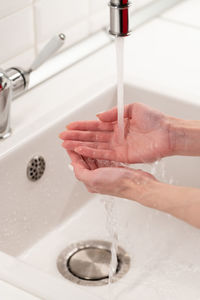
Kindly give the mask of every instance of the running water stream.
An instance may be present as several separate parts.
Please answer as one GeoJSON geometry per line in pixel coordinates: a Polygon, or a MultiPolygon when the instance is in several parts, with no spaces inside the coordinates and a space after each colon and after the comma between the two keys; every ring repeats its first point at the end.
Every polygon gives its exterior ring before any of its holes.
{"type": "Polygon", "coordinates": [[[118,265],[118,259],[117,255],[118,245],[117,223],[115,216],[114,207],[115,209],[115,201],[116,201],[115,197],[106,196],[103,198],[104,208],[105,206],[106,224],[106,228],[109,235],[109,237],[111,241],[111,257],[109,274],[108,287],[108,294],[106,298],[106,300],[113,300],[111,285],[113,282],[113,278],[116,272],[118,265]]]}
{"type": "Polygon", "coordinates": [[[115,41],[116,48],[117,66],[117,97],[118,117],[118,133],[119,143],[122,143],[124,139],[124,38],[122,37],[117,37],[115,41]]]}
{"type": "MultiPolygon", "coordinates": [[[[118,118],[118,139],[119,144],[123,143],[124,137],[124,38],[118,37],[115,41],[116,48],[117,68],[117,96],[118,118]]],[[[118,238],[115,221],[114,212],[114,208],[116,199],[113,197],[106,197],[104,204],[106,212],[106,219],[107,223],[106,225],[108,233],[109,233],[112,245],[111,248],[111,258],[109,276],[109,292],[108,299],[111,300],[112,298],[110,287],[110,285],[113,281],[113,278],[116,272],[118,263],[117,253],[118,247],[118,238]]]]}
{"type": "MultiPolygon", "coordinates": [[[[123,143],[124,137],[124,38],[118,36],[115,40],[116,49],[117,67],[117,96],[118,118],[118,139],[119,144],[123,143]]],[[[105,207],[107,212],[107,226],[111,239],[112,244],[111,251],[111,260],[109,276],[109,284],[112,283],[117,267],[118,261],[117,259],[118,241],[117,233],[115,229],[114,222],[114,218],[113,211],[115,200],[114,198],[111,198],[107,203],[105,207]]]]}
{"type": "MultiPolygon", "coordinates": [[[[112,300],[113,299],[111,287],[111,283],[112,283],[117,269],[118,261],[117,255],[118,245],[117,221],[115,214],[115,202],[118,200],[114,197],[105,196],[104,200],[104,204],[106,216],[106,226],[111,242],[111,258],[109,276],[109,285],[108,300],[112,300]]],[[[117,66],[117,96],[118,118],[118,140],[119,144],[123,143],[125,137],[124,122],[124,38],[117,37],[115,41],[116,50],[117,66]]],[[[155,175],[155,172],[157,175],[159,169],[161,173],[160,176],[162,179],[166,179],[165,172],[165,167],[164,162],[156,162],[153,164],[151,164],[149,172],[155,175]]]]}

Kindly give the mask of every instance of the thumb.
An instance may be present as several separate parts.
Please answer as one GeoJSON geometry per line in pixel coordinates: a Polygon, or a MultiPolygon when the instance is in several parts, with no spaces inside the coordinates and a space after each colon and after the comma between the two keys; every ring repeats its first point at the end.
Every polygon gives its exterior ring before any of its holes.
{"type": "Polygon", "coordinates": [[[99,113],[96,115],[101,121],[106,122],[112,122],[117,120],[117,109],[116,107],[112,109],[105,112],[99,113]]]}
{"type": "MultiPolygon", "coordinates": [[[[96,115],[100,120],[100,121],[105,122],[112,122],[117,121],[118,117],[118,111],[117,107],[113,108],[112,109],[105,112],[99,113],[96,115]]],[[[124,107],[124,118],[128,118],[130,114],[130,111],[131,105],[128,105],[124,107]]]]}

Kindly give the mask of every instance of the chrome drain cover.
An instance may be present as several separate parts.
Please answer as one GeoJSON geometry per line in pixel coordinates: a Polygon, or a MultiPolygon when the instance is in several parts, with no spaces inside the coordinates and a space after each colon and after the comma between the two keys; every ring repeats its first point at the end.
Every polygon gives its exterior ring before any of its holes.
{"type": "MultiPolygon", "coordinates": [[[[108,284],[109,271],[110,267],[111,255],[111,242],[102,241],[90,240],[71,245],[64,250],[62,252],[59,256],[57,262],[57,266],[60,273],[66,278],[73,282],[81,285],[94,286],[104,285],[108,284]]],[[[124,250],[120,247],[118,247],[118,265],[115,274],[113,278],[113,282],[118,280],[124,276],[128,272],[130,265],[130,258],[124,250]]]]}
{"type": "Polygon", "coordinates": [[[109,273],[109,267],[111,256],[110,251],[104,249],[100,249],[95,247],[89,247],[91,248],[87,248],[80,250],[79,250],[72,255],[68,262],[68,266],[70,270],[73,274],[81,279],[88,280],[101,280],[107,278],[107,277],[109,273]]]}

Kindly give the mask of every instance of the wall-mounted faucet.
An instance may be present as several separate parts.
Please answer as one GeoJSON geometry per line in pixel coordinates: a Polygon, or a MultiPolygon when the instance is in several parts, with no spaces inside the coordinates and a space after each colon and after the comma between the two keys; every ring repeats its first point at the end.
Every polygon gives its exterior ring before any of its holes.
{"type": "Polygon", "coordinates": [[[110,5],[110,28],[109,33],[117,37],[123,37],[127,36],[131,33],[130,26],[130,10],[131,2],[127,0],[110,0],[109,7],[110,5]]]}
{"type": "Polygon", "coordinates": [[[5,71],[0,69],[0,139],[6,139],[11,134],[10,119],[10,108],[12,100],[24,92],[28,87],[29,83],[29,79],[30,73],[38,68],[47,60],[63,45],[65,38],[65,34],[59,34],[52,39],[44,48],[39,54],[36,58],[29,70],[25,71],[18,67],[10,68],[5,71]]]}

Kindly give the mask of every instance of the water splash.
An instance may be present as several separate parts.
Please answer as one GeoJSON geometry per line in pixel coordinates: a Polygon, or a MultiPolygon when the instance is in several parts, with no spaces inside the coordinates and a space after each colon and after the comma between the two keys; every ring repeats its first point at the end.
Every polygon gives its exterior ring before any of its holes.
{"type": "Polygon", "coordinates": [[[168,174],[167,169],[166,161],[163,159],[159,159],[161,160],[158,160],[153,163],[149,164],[149,170],[146,171],[148,171],[159,180],[166,183],[173,184],[175,182],[173,176],[168,174]]]}
{"type": "Polygon", "coordinates": [[[117,226],[117,222],[114,211],[116,199],[114,197],[106,196],[102,199],[103,201],[105,210],[106,218],[106,228],[109,235],[109,237],[111,241],[111,258],[109,274],[109,280],[108,285],[109,283],[108,290],[108,300],[112,300],[112,296],[111,285],[113,281],[113,278],[116,272],[118,264],[117,251],[118,253],[118,241],[117,226]]]}

